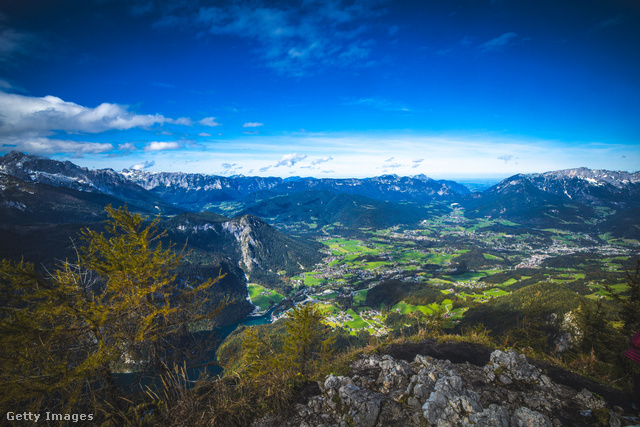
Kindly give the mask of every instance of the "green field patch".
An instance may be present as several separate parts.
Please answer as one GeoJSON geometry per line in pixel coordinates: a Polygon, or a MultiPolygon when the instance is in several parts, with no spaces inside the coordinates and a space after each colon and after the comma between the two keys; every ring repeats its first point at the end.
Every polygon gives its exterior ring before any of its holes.
{"type": "Polygon", "coordinates": [[[402,301],[392,307],[392,310],[398,310],[399,308],[401,314],[409,314],[419,310],[424,314],[429,315],[433,313],[433,310],[427,306],[422,305],[418,306],[408,304],[402,301]]]}
{"type": "Polygon", "coordinates": [[[570,281],[582,279],[586,278],[584,273],[569,273],[567,274],[561,274],[557,276],[559,278],[563,280],[570,281]]]}
{"type": "Polygon", "coordinates": [[[352,254],[345,256],[342,261],[344,263],[352,262],[356,260],[359,256],[359,254],[352,254]]]}
{"type": "MultiPolygon", "coordinates": [[[[627,291],[629,288],[628,284],[624,283],[617,283],[619,284],[611,285],[610,287],[614,292],[619,294],[627,291]]],[[[596,292],[597,295],[606,296],[610,295],[609,294],[604,288],[605,287],[600,287],[599,291],[596,292]]]]}
{"type": "Polygon", "coordinates": [[[489,297],[497,297],[510,294],[507,292],[501,289],[497,288],[493,288],[493,289],[486,291],[482,292],[485,293],[483,294],[489,297]]]}
{"type": "Polygon", "coordinates": [[[318,303],[317,302],[317,306],[322,313],[326,315],[329,314],[337,313],[341,312],[341,310],[332,304],[318,303]]]}
{"type": "Polygon", "coordinates": [[[369,290],[365,288],[365,290],[358,291],[354,293],[353,298],[354,303],[360,304],[365,303],[367,294],[369,290]]]}
{"type": "Polygon", "coordinates": [[[464,313],[469,309],[466,307],[462,308],[458,308],[454,310],[451,311],[452,314],[451,319],[458,320],[462,319],[464,317],[464,313]]]}
{"type": "Polygon", "coordinates": [[[306,273],[305,274],[304,281],[304,285],[309,287],[312,286],[317,286],[320,284],[325,282],[325,280],[324,279],[320,279],[315,277],[318,273],[319,272],[308,272],[306,273]]]}
{"type": "Polygon", "coordinates": [[[494,225],[494,222],[489,220],[480,220],[477,224],[469,228],[471,230],[477,229],[484,228],[494,225]]]}
{"type": "Polygon", "coordinates": [[[553,228],[542,229],[544,231],[557,234],[564,234],[562,235],[570,234],[570,232],[569,231],[561,230],[553,228]]]}
{"type": "Polygon", "coordinates": [[[459,294],[459,295],[464,298],[466,297],[477,298],[485,298],[487,297],[483,294],[472,294],[464,292],[463,292],[459,294]]]}
{"type": "Polygon", "coordinates": [[[431,312],[432,313],[424,313],[427,314],[437,313],[439,312],[446,313],[452,309],[452,303],[450,299],[447,299],[443,300],[442,304],[434,303],[430,304],[427,306],[431,312]]]}
{"type": "Polygon", "coordinates": [[[323,239],[322,243],[329,246],[336,245],[360,245],[362,242],[358,240],[351,240],[340,238],[332,238],[334,239],[324,240],[323,239]]]}
{"type": "Polygon", "coordinates": [[[449,276],[442,276],[452,281],[467,281],[475,279],[478,279],[485,276],[485,273],[481,272],[468,272],[470,273],[459,274],[461,275],[449,276]]]}
{"type": "Polygon", "coordinates": [[[322,300],[327,300],[335,298],[338,294],[337,292],[331,292],[331,293],[319,295],[316,295],[315,298],[322,300]]]}
{"type": "Polygon", "coordinates": [[[349,253],[348,251],[339,245],[335,244],[330,244],[332,245],[328,245],[330,250],[334,251],[332,252],[336,252],[339,254],[344,254],[349,253]]]}
{"type": "Polygon", "coordinates": [[[497,260],[501,259],[501,258],[490,254],[484,253],[483,254],[484,258],[490,260],[497,260]]]}
{"type": "Polygon", "coordinates": [[[398,260],[399,261],[413,261],[425,259],[429,255],[420,252],[414,251],[408,251],[406,252],[398,253],[394,254],[394,259],[398,260]]]}
{"type": "Polygon", "coordinates": [[[348,328],[358,329],[365,328],[369,327],[369,324],[362,319],[359,315],[353,317],[354,320],[346,322],[345,321],[345,326],[350,327],[348,328]]]}
{"type": "Polygon", "coordinates": [[[363,268],[366,270],[372,270],[381,267],[389,265],[389,263],[384,261],[376,261],[372,262],[367,262],[363,264],[363,268]]]}
{"type": "Polygon", "coordinates": [[[259,306],[262,310],[266,310],[274,304],[279,303],[284,297],[284,296],[275,291],[266,288],[260,285],[254,284],[248,284],[249,295],[252,303],[257,306],[259,306]]]}
{"type": "Polygon", "coordinates": [[[360,329],[362,328],[369,327],[369,324],[362,319],[361,316],[352,309],[348,309],[346,313],[350,315],[351,316],[353,320],[346,322],[345,321],[345,326],[355,329],[360,329]]]}
{"type": "Polygon", "coordinates": [[[445,263],[450,261],[455,255],[451,254],[441,253],[429,253],[424,256],[422,260],[426,263],[441,265],[445,263]]]}
{"type": "Polygon", "coordinates": [[[428,281],[429,284],[436,285],[450,285],[453,283],[452,281],[439,278],[430,278],[428,281]]]}
{"type": "Polygon", "coordinates": [[[499,285],[497,286],[501,286],[503,287],[508,286],[512,284],[517,283],[518,280],[514,278],[511,278],[499,285]]]}

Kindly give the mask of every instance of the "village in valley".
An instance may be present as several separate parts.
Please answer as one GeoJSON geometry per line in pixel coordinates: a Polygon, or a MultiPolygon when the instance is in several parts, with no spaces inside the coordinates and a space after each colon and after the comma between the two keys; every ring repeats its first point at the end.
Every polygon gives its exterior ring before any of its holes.
{"type": "Polygon", "coordinates": [[[367,333],[373,336],[383,336],[389,333],[391,313],[413,316],[437,316],[452,325],[461,320],[468,308],[508,294],[532,282],[544,281],[568,284],[579,293],[593,299],[606,297],[603,282],[621,291],[626,287],[626,272],[632,269],[639,250],[637,241],[562,229],[535,229],[522,227],[510,221],[466,218],[462,209],[452,205],[451,213],[423,221],[416,227],[397,226],[382,230],[362,228],[355,233],[337,223],[320,228],[303,223],[288,227],[288,232],[311,233],[323,246],[323,262],[315,265],[314,269],[290,275],[285,271],[278,272],[283,285],[273,289],[254,283],[249,284],[250,298],[256,306],[255,314],[270,313],[273,320],[283,317],[294,304],[317,303],[326,314],[325,322],[332,327],[347,329],[353,335],[367,333]],[[367,294],[382,283],[389,282],[414,284],[437,290],[441,296],[421,299],[410,295],[392,304],[378,304],[379,298],[368,298],[367,294]]]}

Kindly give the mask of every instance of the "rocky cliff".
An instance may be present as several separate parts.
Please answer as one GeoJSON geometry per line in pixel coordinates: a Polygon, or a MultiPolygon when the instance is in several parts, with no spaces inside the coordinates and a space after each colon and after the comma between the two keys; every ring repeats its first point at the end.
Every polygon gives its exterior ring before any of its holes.
{"type": "Polygon", "coordinates": [[[627,425],[638,420],[623,417],[623,406],[627,403],[623,394],[565,371],[545,371],[514,351],[491,351],[483,347],[469,344],[451,344],[439,347],[432,342],[409,349],[386,351],[395,355],[365,355],[352,365],[348,376],[330,375],[318,383],[315,395],[297,404],[286,414],[278,416],[272,415],[255,422],[253,426],[354,426],[363,427],[386,426],[570,426],[627,425]],[[436,355],[437,357],[416,353],[415,350],[436,355]],[[451,356],[456,362],[441,357],[451,356]],[[412,360],[404,360],[408,356],[413,356],[412,360]]]}

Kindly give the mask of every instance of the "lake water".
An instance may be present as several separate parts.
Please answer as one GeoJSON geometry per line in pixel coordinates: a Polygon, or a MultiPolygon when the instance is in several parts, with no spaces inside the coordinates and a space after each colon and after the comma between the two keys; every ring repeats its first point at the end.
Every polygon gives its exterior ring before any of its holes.
{"type": "MultiPolygon", "coordinates": [[[[206,356],[207,361],[215,360],[217,348],[221,343],[241,325],[248,326],[258,325],[271,323],[271,309],[263,315],[257,316],[248,316],[238,322],[208,331],[201,331],[194,334],[197,340],[211,340],[214,344],[211,351],[206,356]]],[[[123,387],[126,391],[130,391],[134,388],[140,388],[144,390],[148,386],[155,390],[158,385],[157,380],[152,377],[144,377],[141,379],[139,375],[135,373],[119,373],[113,374],[114,379],[119,386],[123,387]]],[[[223,369],[220,365],[212,365],[205,368],[206,373],[210,376],[222,375],[223,369]]],[[[198,369],[187,370],[188,380],[195,381],[199,376],[202,370],[198,369]]]]}

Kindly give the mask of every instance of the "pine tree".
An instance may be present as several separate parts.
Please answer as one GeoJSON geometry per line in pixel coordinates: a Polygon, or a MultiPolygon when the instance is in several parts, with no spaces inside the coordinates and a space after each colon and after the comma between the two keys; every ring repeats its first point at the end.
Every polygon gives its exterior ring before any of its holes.
{"type": "Polygon", "coordinates": [[[635,333],[640,331],[640,260],[638,258],[635,273],[627,272],[627,279],[628,289],[625,295],[621,295],[607,284],[605,282],[604,287],[611,297],[619,303],[621,307],[620,317],[623,322],[622,333],[630,338],[635,333]]]}
{"type": "Polygon", "coordinates": [[[609,326],[610,320],[602,300],[598,300],[594,307],[590,304],[582,304],[576,314],[576,319],[578,328],[581,334],[581,337],[579,349],[585,354],[592,353],[600,360],[610,362],[615,358],[617,347],[616,339],[620,333],[609,326]]]}
{"type": "Polygon", "coordinates": [[[325,317],[316,304],[307,304],[305,305],[299,305],[289,312],[285,324],[287,331],[287,335],[284,342],[284,352],[288,359],[288,364],[293,367],[296,373],[300,373],[303,377],[307,377],[311,371],[311,365],[316,362],[322,362],[326,361],[332,350],[332,346],[335,341],[335,337],[331,336],[323,339],[325,332],[325,328],[321,321],[325,317]]]}
{"type": "Polygon", "coordinates": [[[100,386],[95,392],[116,405],[120,401],[112,373],[120,368],[156,374],[184,355],[180,340],[198,323],[217,315],[222,306],[205,311],[209,290],[222,276],[197,284],[181,282],[173,272],[180,262],[182,256],[170,247],[164,248],[160,241],[165,235],[157,230],[159,218],[149,223],[140,214],[131,214],[126,208],[114,209],[109,206],[106,210],[110,218],[106,226],[106,234],[87,229],[82,232],[77,264],[65,262],[47,278],[37,274],[31,264],[3,262],[0,266],[0,327],[3,331],[0,352],[0,370],[1,395],[8,398],[1,403],[21,401],[37,406],[45,399],[56,397],[71,406],[87,387],[100,386]]]}
{"type": "Polygon", "coordinates": [[[301,375],[305,380],[309,377],[316,365],[327,362],[332,353],[336,337],[328,333],[327,326],[322,324],[324,316],[316,304],[308,304],[304,305],[298,305],[288,312],[284,321],[286,330],[283,343],[275,342],[268,337],[260,335],[256,327],[245,328],[243,342],[243,361],[250,376],[255,377],[287,373],[291,376],[301,375]]]}

